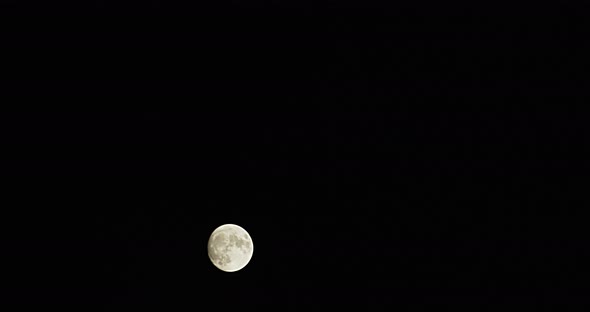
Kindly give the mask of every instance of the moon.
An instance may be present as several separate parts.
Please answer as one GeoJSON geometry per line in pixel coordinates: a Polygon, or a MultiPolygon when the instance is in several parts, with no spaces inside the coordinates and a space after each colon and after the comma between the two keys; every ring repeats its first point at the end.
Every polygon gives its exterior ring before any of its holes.
{"type": "Polygon", "coordinates": [[[253,244],[252,239],[246,230],[239,226],[234,224],[224,224],[215,229],[210,236],[208,243],[208,255],[212,263],[219,269],[226,272],[235,272],[241,270],[248,264],[252,257],[253,253],[253,244]]]}

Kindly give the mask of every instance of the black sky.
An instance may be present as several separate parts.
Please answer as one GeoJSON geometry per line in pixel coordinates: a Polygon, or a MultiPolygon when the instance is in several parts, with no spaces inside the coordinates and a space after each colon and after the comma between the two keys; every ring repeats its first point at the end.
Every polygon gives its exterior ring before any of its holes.
{"type": "Polygon", "coordinates": [[[233,3],[208,5],[154,2],[150,5],[97,4],[16,7],[14,14],[37,23],[10,18],[13,28],[2,31],[10,53],[2,80],[5,104],[45,104],[45,110],[2,112],[1,117],[3,201],[1,217],[4,302],[113,311],[143,310],[192,311],[219,304],[218,309],[296,309],[298,305],[322,305],[412,311],[434,305],[539,303],[570,300],[582,294],[575,265],[581,262],[581,228],[570,222],[580,175],[573,150],[584,149],[581,115],[543,109],[550,101],[579,87],[551,73],[567,73],[567,59],[558,65],[534,53],[559,36],[556,32],[536,33],[509,14],[503,17],[521,28],[514,28],[482,14],[476,21],[468,11],[417,10],[418,6],[359,5],[319,6],[233,3]],[[211,231],[225,222],[239,224],[253,236],[255,251],[250,265],[235,274],[221,273],[207,259],[206,242],[211,231]],[[534,110],[519,110],[513,103],[538,105],[534,110]],[[76,110],[57,110],[60,104],[77,104],[76,110]],[[127,104],[141,105],[138,111],[122,109],[127,104]]]}

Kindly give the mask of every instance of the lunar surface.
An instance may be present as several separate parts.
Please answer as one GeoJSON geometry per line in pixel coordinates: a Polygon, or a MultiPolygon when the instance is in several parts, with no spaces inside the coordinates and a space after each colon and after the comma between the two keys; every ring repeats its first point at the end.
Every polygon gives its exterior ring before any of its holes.
{"type": "Polygon", "coordinates": [[[210,259],[215,266],[221,270],[227,272],[234,272],[240,270],[246,266],[252,257],[253,251],[253,243],[251,237],[244,229],[237,225],[233,224],[225,224],[215,229],[211,235],[208,242],[208,254],[210,259]]]}

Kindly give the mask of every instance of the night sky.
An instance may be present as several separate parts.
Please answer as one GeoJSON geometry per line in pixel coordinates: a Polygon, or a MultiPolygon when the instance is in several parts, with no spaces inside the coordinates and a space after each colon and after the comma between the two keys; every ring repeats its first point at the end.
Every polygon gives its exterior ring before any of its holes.
{"type": "Polygon", "coordinates": [[[568,60],[558,64],[531,53],[547,46],[556,35],[525,34],[529,27],[504,16],[523,28],[511,28],[493,18],[474,19],[465,11],[416,10],[408,5],[321,6],[231,3],[200,6],[180,2],[118,5],[97,1],[92,5],[4,5],[15,9],[12,27],[2,30],[9,56],[2,75],[3,101],[22,109],[0,113],[2,199],[0,226],[2,302],[10,305],[112,311],[180,311],[254,309],[292,310],[314,306],[376,310],[416,311],[431,307],[475,305],[482,306],[564,302],[583,297],[577,266],[586,255],[575,195],[583,185],[575,183],[588,166],[574,164],[587,142],[582,139],[583,117],[573,112],[543,110],[549,101],[567,93],[571,101],[577,85],[545,73],[567,70],[568,60]],[[252,260],[243,270],[228,274],[211,265],[205,245],[213,229],[225,223],[239,224],[250,233],[255,247],[252,260]],[[43,104],[45,109],[25,112],[23,104],[43,104]],[[512,103],[537,105],[534,110],[522,110],[512,103]],[[62,104],[76,105],[73,110],[57,109],[62,104]]]}

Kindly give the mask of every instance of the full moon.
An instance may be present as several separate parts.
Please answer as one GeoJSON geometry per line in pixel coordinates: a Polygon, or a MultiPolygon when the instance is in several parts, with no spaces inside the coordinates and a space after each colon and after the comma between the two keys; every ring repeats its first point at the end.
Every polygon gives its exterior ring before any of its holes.
{"type": "Polygon", "coordinates": [[[246,266],[252,257],[253,251],[253,243],[249,234],[240,226],[233,224],[224,224],[215,229],[211,235],[208,242],[208,255],[212,263],[219,269],[226,272],[234,272],[240,270],[246,266]]]}

